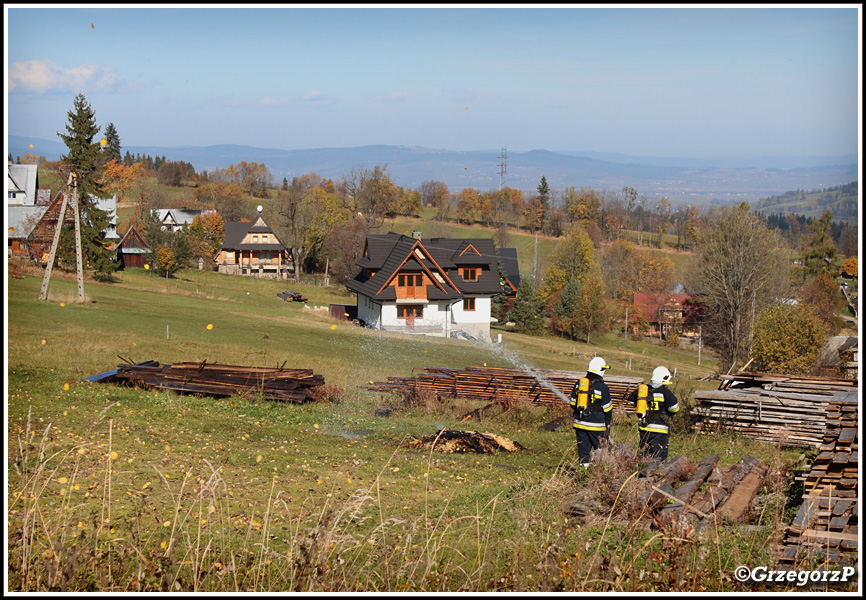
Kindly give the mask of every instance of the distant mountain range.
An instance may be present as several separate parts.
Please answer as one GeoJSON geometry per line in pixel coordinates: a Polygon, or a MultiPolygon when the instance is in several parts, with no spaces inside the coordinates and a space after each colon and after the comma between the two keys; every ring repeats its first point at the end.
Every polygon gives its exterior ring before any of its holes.
{"type": "MultiPolygon", "coordinates": [[[[570,186],[618,192],[627,185],[649,199],[666,196],[675,204],[694,204],[748,202],[793,190],[816,190],[858,181],[858,155],[812,157],[772,156],[746,159],[734,158],[703,159],[642,157],[611,153],[536,150],[503,154],[501,150],[467,152],[404,146],[375,145],[358,147],[287,150],[225,144],[202,147],[123,146],[122,154],[163,156],[168,160],[190,162],[197,172],[214,170],[244,161],[266,164],[273,174],[275,183],[311,172],[336,181],[350,170],[387,165],[387,172],[398,186],[417,188],[425,181],[443,181],[452,192],[472,187],[483,192],[499,188],[501,182],[530,194],[535,192],[543,175],[552,191],[560,191],[570,186]]],[[[61,141],[8,136],[9,152],[14,159],[28,152],[54,160],[67,150],[61,141]]]]}

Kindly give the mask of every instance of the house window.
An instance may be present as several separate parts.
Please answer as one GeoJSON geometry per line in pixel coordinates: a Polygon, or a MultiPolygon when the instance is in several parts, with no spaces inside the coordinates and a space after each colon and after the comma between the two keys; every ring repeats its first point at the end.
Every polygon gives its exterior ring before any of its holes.
{"type": "Polygon", "coordinates": [[[258,236],[256,235],[254,235],[252,240],[254,244],[255,243],[258,243],[258,236]]]}
{"type": "Polygon", "coordinates": [[[476,281],[478,278],[478,274],[479,268],[462,268],[462,277],[464,281],[476,281]]]}
{"type": "Polygon", "coordinates": [[[227,251],[226,254],[226,258],[229,259],[233,260],[234,258],[234,252],[232,251],[227,251]]]}
{"type": "Polygon", "coordinates": [[[422,274],[399,274],[398,277],[398,287],[418,287],[422,286],[422,274]]]}
{"type": "Polygon", "coordinates": [[[423,318],[423,305],[397,305],[397,314],[398,318],[423,318]]]}
{"type": "Polygon", "coordinates": [[[463,301],[463,310],[466,311],[474,311],[475,309],[475,298],[465,298],[463,301]]]}

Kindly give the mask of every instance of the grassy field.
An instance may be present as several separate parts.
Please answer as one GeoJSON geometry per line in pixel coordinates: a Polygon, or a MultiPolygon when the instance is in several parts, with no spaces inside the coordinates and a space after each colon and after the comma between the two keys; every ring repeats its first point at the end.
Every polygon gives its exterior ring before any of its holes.
{"type": "MultiPolygon", "coordinates": [[[[20,268],[24,278],[7,280],[7,458],[8,590],[13,591],[397,592],[408,591],[752,591],[760,588],[737,583],[730,574],[737,565],[770,565],[770,552],[792,515],[788,474],[804,459],[800,453],[732,435],[698,436],[683,428],[671,438],[671,456],[683,454],[696,463],[716,451],[727,466],[750,454],[764,461],[774,470],[747,525],[719,527],[706,537],[669,529],[655,530],[624,490],[642,464],[638,460],[613,459],[583,471],[577,469],[573,432],[545,432],[540,426],[568,412],[564,407],[537,407],[518,403],[484,424],[459,419],[479,404],[459,399],[423,399],[384,418],[374,413],[397,399],[360,388],[367,382],[407,376],[422,367],[514,366],[492,347],[457,340],[384,334],[334,321],[313,306],[354,302],[340,289],[188,271],[166,280],[141,269],[118,273],[114,283],[85,282],[85,302],[76,302],[74,277],[54,272],[47,301],[38,301],[42,272],[20,268]],[[217,398],[85,382],[81,378],[106,371],[125,361],[193,362],[309,368],[324,376],[328,393],[319,401],[299,406],[243,397],[217,398]],[[408,440],[435,434],[441,427],[491,432],[519,442],[526,450],[499,454],[443,454],[406,448],[408,440]],[[565,506],[587,492],[597,510],[584,522],[566,516],[565,506]],[[310,299],[306,305],[279,300],[277,291],[298,290],[310,299]]],[[[593,345],[505,332],[501,345],[525,364],[544,369],[583,370],[590,357],[602,353],[617,374],[645,376],[660,362],[678,371],[676,392],[687,406],[695,389],[715,389],[717,383],[697,381],[716,367],[706,352],[699,366],[695,355],[610,336],[593,345]]],[[[635,443],[637,434],[633,416],[617,415],[612,438],[619,443],[635,443]]]]}

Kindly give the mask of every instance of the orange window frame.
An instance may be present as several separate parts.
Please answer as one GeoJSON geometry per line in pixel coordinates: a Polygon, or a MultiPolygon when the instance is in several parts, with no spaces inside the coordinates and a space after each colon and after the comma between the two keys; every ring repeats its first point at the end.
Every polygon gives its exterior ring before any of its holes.
{"type": "Polygon", "coordinates": [[[469,268],[461,268],[461,274],[463,281],[477,281],[480,269],[476,267],[469,268]]]}
{"type": "Polygon", "coordinates": [[[397,305],[397,318],[423,318],[423,305],[397,305]]]}

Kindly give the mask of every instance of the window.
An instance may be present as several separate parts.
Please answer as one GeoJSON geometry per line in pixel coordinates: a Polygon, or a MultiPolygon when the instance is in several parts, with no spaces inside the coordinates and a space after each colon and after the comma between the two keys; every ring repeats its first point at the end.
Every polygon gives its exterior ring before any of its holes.
{"type": "Polygon", "coordinates": [[[258,236],[256,235],[254,235],[252,239],[253,243],[257,243],[258,241],[258,236]]]}
{"type": "Polygon", "coordinates": [[[463,310],[466,311],[474,311],[475,309],[475,298],[465,298],[463,301],[463,310]]]}
{"type": "Polygon", "coordinates": [[[398,277],[398,287],[418,287],[422,286],[422,274],[399,274],[398,277]]]}
{"type": "Polygon", "coordinates": [[[398,318],[423,318],[423,305],[397,305],[397,314],[398,318]]]}
{"type": "Polygon", "coordinates": [[[464,281],[476,281],[478,278],[478,269],[473,267],[474,268],[462,268],[462,277],[464,281]]]}
{"type": "Polygon", "coordinates": [[[226,254],[227,259],[234,259],[234,252],[232,251],[227,251],[226,254]]]}
{"type": "Polygon", "coordinates": [[[261,238],[262,243],[268,243],[268,235],[262,235],[262,240],[261,238]]]}

